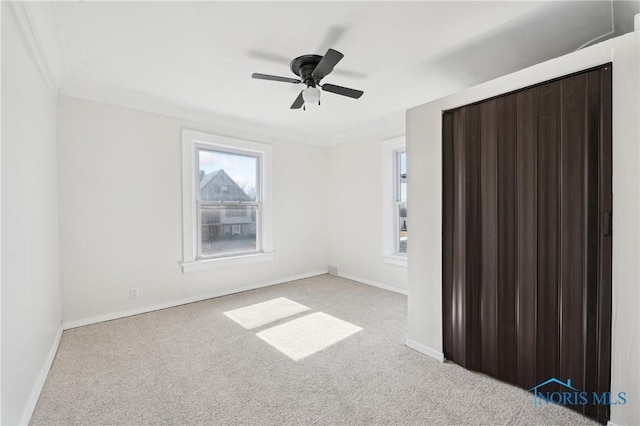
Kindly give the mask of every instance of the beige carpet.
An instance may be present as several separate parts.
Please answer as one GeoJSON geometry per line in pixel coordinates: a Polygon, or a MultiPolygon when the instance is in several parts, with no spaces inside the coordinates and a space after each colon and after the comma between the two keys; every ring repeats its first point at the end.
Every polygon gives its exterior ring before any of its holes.
{"type": "Polygon", "coordinates": [[[406,327],[406,297],[340,278],[324,275],[317,277],[71,330],[64,332],[56,358],[31,421],[35,425],[115,425],[169,424],[174,425],[222,424],[281,425],[319,424],[324,425],[358,424],[595,424],[588,419],[563,407],[533,407],[531,395],[523,390],[463,369],[452,363],[440,363],[404,346],[406,327]],[[277,326],[320,312],[362,329],[296,362],[256,335],[277,326]],[[251,329],[246,329],[223,313],[283,297],[311,308],[251,329]]]}

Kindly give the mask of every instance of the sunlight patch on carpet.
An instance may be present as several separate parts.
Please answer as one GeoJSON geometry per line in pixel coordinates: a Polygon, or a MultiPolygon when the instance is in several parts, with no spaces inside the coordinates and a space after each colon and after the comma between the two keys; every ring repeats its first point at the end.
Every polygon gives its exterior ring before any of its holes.
{"type": "Polygon", "coordinates": [[[318,312],[271,328],[258,333],[257,336],[284,354],[297,361],[324,349],[362,330],[362,328],[324,313],[318,312]]]}
{"type": "Polygon", "coordinates": [[[252,329],[272,322],[284,318],[309,310],[311,308],[288,299],[284,297],[278,298],[223,313],[226,316],[247,329],[252,329]]]}

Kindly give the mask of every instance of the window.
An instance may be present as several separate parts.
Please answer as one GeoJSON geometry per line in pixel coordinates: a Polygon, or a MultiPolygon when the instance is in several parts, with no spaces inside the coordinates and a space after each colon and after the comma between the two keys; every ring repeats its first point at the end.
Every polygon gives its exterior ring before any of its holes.
{"type": "Polygon", "coordinates": [[[198,163],[197,185],[198,237],[198,259],[225,256],[240,253],[255,253],[261,250],[259,238],[259,218],[261,209],[260,188],[260,156],[253,154],[242,154],[214,149],[207,146],[196,145],[197,152],[196,159],[198,163]]]}
{"type": "Polygon", "coordinates": [[[384,262],[400,266],[407,266],[408,231],[407,210],[407,156],[404,136],[383,142],[383,149],[383,206],[383,252],[382,256],[384,262]]]}
{"type": "Polygon", "coordinates": [[[184,261],[182,265],[184,271],[228,263],[269,260],[273,251],[271,245],[271,204],[269,186],[271,163],[271,146],[187,130],[183,130],[183,203],[184,261]]]}
{"type": "Polygon", "coordinates": [[[406,156],[406,151],[396,151],[396,166],[394,174],[396,193],[395,199],[396,225],[395,231],[396,236],[395,241],[395,249],[397,253],[403,254],[407,254],[407,209],[406,156]]]}

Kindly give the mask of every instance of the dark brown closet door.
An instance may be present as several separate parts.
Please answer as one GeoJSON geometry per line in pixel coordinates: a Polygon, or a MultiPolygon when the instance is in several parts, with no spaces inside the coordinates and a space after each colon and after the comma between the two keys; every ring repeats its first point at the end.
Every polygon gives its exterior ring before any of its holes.
{"type": "MultiPolygon", "coordinates": [[[[447,358],[469,369],[478,370],[527,389],[552,377],[571,380],[576,389],[589,392],[608,392],[610,387],[611,255],[611,68],[609,64],[600,67],[446,112],[443,116],[443,278],[444,350],[447,358]]],[[[606,424],[609,416],[608,405],[585,405],[574,408],[606,424]]]]}
{"type": "Polygon", "coordinates": [[[539,171],[545,171],[537,174],[537,277],[536,366],[536,382],[539,383],[559,373],[560,336],[559,329],[560,318],[558,293],[559,253],[558,221],[559,215],[559,187],[558,182],[560,170],[559,160],[560,156],[560,97],[561,82],[555,81],[538,87],[538,136],[537,167],[539,171]]]}

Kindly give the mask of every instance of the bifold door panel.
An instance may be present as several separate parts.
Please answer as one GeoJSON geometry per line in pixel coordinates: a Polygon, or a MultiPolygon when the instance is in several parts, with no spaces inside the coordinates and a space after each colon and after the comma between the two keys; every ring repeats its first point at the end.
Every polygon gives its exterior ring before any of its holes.
{"type": "MultiPolygon", "coordinates": [[[[527,389],[554,377],[563,381],[569,379],[576,389],[589,392],[609,392],[610,384],[611,266],[611,68],[609,64],[443,113],[443,279],[444,351],[447,358],[469,369],[480,371],[527,389]]],[[[584,404],[572,408],[606,423],[610,408],[604,404],[584,404]]]]}

